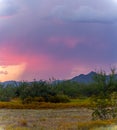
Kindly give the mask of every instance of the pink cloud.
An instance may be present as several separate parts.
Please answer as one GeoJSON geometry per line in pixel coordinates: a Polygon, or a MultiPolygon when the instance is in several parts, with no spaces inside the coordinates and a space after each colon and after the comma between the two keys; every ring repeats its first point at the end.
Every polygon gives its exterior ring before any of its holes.
{"type": "Polygon", "coordinates": [[[36,78],[49,79],[50,77],[54,77],[58,79],[59,78],[64,79],[62,78],[68,77],[69,73],[70,73],[69,71],[72,65],[70,61],[58,61],[57,59],[50,57],[46,55],[35,56],[33,55],[34,56],[28,57],[26,63],[27,61],[26,73],[23,75],[26,75],[22,77],[24,77],[24,80],[27,74],[29,78],[30,76],[30,79],[36,78]],[[31,75],[28,74],[30,73],[31,75]]]}
{"type": "Polygon", "coordinates": [[[70,72],[69,71],[71,67],[72,66],[71,61],[59,61],[58,59],[48,56],[50,55],[44,54],[37,55],[35,54],[25,55],[21,55],[15,52],[12,48],[7,46],[5,49],[4,46],[1,52],[0,51],[0,55],[2,58],[2,62],[0,64],[1,68],[3,66],[7,68],[7,66],[10,66],[19,65],[23,63],[25,63],[25,69],[21,76],[19,80],[33,80],[33,78],[44,79],[48,79],[53,76],[54,77],[58,79],[59,78],[63,79],[67,74],[67,78],[70,72]]]}
{"type": "Polygon", "coordinates": [[[55,44],[55,45],[59,44],[63,44],[69,48],[73,48],[78,44],[84,40],[80,38],[70,37],[50,37],[48,40],[49,43],[51,44],[55,44]]]}
{"type": "MultiPolygon", "coordinates": [[[[92,69],[92,65],[88,64],[87,63],[87,67],[82,61],[78,60],[77,61],[71,60],[66,60],[68,59],[63,60],[59,60],[54,57],[48,56],[50,55],[45,54],[35,55],[37,54],[29,55],[22,55],[18,54],[11,49],[6,48],[7,51],[6,52],[3,48],[4,51],[0,52],[0,55],[3,54],[2,56],[6,57],[5,58],[3,61],[3,64],[0,64],[1,68],[3,66],[5,67],[11,65],[9,66],[15,65],[19,65],[23,63],[25,63],[25,68],[23,72],[19,78],[19,80],[33,80],[35,77],[37,80],[42,79],[48,79],[52,77],[54,77],[57,79],[66,79],[71,78],[81,73],[87,73],[91,71],[92,69]],[[2,53],[3,52],[5,53],[2,53]]],[[[58,44],[58,39],[54,38],[56,39],[50,39],[54,42],[52,43],[58,44]]],[[[71,45],[71,42],[74,40],[65,39],[65,41],[71,45]],[[70,41],[67,41],[68,40],[70,41]]],[[[6,74],[8,73],[1,71],[0,73],[3,74],[3,73],[6,74]]],[[[94,67],[93,69],[97,68],[94,66],[93,66],[94,67]]],[[[75,40],[74,42],[76,42],[75,40]]],[[[67,45],[68,47],[68,44],[67,45]]]]}
{"type": "Polygon", "coordinates": [[[25,57],[17,55],[16,53],[12,52],[13,51],[7,48],[2,49],[0,52],[0,57],[1,55],[0,59],[1,57],[0,61],[0,65],[4,66],[11,65],[15,65],[19,64],[26,59],[25,58],[25,57]]]}

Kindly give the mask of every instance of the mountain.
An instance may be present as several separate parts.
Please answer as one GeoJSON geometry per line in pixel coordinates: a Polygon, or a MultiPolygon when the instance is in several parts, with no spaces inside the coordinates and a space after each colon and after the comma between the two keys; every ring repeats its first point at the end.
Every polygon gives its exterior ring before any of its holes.
{"type": "MultiPolygon", "coordinates": [[[[75,81],[81,83],[86,83],[84,84],[92,83],[94,81],[93,78],[97,73],[92,71],[91,72],[85,75],[84,74],[80,74],[80,75],[75,77],[71,79],[71,81],[75,81]]],[[[106,75],[106,79],[108,82],[109,78],[109,75],[106,75]]],[[[117,74],[115,74],[115,78],[117,81],[117,74]]]]}
{"type": "MultiPolygon", "coordinates": [[[[97,73],[93,71],[89,72],[91,73],[85,74],[81,74],[72,78],[73,79],[69,79],[70,81],[74,81],[79,83],[83,83],[86,84],[94,82],[93,78],[97,73]]],[[[10,85],[16,87],[20,85],[22,83],[19,81],[4,81],[6,82],[1,82],[0,84],[4,86],[5,87],[9,85],[10,87],[10,85]]],[[[66,80],[55,80],[51,83],[53,84],[57,84],[62,82],[66,80]]],[[[108,82],[109,78],[109,75],[106,75],[106,79],[108,82]]],[[[115,77],[117,81],[117,74],[115,74],[115,77]]],[[[28,82],[30,83],[34,82],[32,81],[33,82],[28,82]]],[[[39,82],[42,80],[38,81],[39,82]]]]}
{"type": "Polygon", "coordinates": [[[80,75],[75,77],[71,79],[71,81],[75,81],[81,83],[86,83],[84,84],[91,83],[93,82],[93,78],[96,74],[96,72],[91,71],[91,72],[85,75],[86,74],[80,74],[80,75]]]}
{"type": "Polygon", "coordinates": [[[10,80],[12,81],[8,81],[2,82],[0,84],[4,86],[4,87],[8,86],[12,86],[17,87],[20,83],[21,82],[10,80]]]}

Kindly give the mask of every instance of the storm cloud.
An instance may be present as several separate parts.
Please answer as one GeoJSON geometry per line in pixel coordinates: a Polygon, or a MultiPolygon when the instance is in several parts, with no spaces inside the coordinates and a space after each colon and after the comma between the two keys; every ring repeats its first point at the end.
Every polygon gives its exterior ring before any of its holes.
{"type": "MultiPolygon", "coordinates": [[[[106,69],[110,67],[110,65],[117,65],[117,57],[116,59],[117,51],[116,52],[117,44],[117,36],[116,38],[117,30],[117,14],[116,16],[117,8],[117,3],[113,0],[100,0],[96,1],[92,0],[56,0],[34,0],[36,1],[28,0],[7,0],[1,1],[0,10],[0,49],[0,59],[1,75],[4,70],[1,66],[9,67],[9,74],[15,75],[11,72],[11,68],[17,68],[17,75],[18,75],[17,79],[22,80],[30,80],[36,78],[48,79],[49,77],[62,78],[62,79],[72,77],[81,73],[87,73],[93,70],[98,67],[106,69]],[[11,17],[4,17],[6,16],[13,16],[11,17]],[[21,73],[18,72],[21,71],[21,73]]],[[[11,76],[9,75],[7,79],[11,76]]]]}

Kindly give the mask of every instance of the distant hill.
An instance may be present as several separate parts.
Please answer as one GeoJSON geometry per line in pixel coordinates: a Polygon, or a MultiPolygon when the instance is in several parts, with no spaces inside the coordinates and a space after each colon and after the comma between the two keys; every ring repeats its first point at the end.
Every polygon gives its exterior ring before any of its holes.
{"type": "Polygon", "coordinates": [[[94,81],[93,78],[96,74],[96,72],[91,71],[91,72],[85,75],[86,74],[80,74],[80,75],[75,77],[71,79],[71,81],[75,81],[81,83],[86,83],[84,84],[91,83],[94,81]]]}
{"type": "MultiPolygon", "coordinates": [[[[93,78],[97,73],[92,71],[91,72],[85,75],[86,74],[80,74],[80,75],[75,77],[71,79],[71,81],[75,81],[81,83],[85,83],[86,84],[94,82],[93,78]]],[[[109,75],[106,75],[106,79],[108,82],[109,78],[109,75]]],[[[117,74],[115,74],[115,78],[117,81],[117,74]]]]}
{"type": "Polygon", "coordinates": [[[16,87],[21,83],[16,81],[10,80],[12,81],[8,81],[2,82],[0,84],[4,86],[4,87],[8,86],[12,86],[16,87]]]}
{"type": "MultiPolygon", "coordinates": [[[[88,84],[94,82],[93,78],[97,73],[93,71],[89,72],[91,73],[85,74],[81,74],[70,79],[68,80],[73,81],[80,83],[88,84]]],[[[4,86],[5,87],[9,85],[11,85],[12,87],[12,85],[16,87],[20,85],[21,82],[19,81],[20,82],[16,81],[4,81],[6,82],[1,82],[0,84],[4,86]]],[[[53,84],[57,84],[62,82],[66,80],[56,80],[51,83],[53,84]]],[[[109,75],[106,76],[107,82],[109,79],[109,75]]],[[[117,73],[115,76],[117,80],[117,73]]],[[[33,82],[28,82],[31,83],[33,82]]]]}

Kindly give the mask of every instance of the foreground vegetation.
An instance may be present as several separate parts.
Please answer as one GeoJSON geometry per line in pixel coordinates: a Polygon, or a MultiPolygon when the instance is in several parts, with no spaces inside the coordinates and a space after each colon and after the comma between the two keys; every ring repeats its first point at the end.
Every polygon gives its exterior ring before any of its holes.
{"type": "Polygon", "coordinates": [[[76,130],[90,130],[88,129],[94,130],[98,128],[104,128],[101,130],[107,129],[104,130],[108,130],[107,127],[110,125],[115,127],[116,122],[117,120],[107,120],[101,121],[97,120],[95,121],[91,121],[91,116],[92,110],[91,110],[84,108],[83,109],[79,108],[71,108],[69,109],[58,109],[36,110],[29,110],[25,109],[21,110],[11,109],[0,109],[0,128],[4,128],[6,130],[67,130],[71,129],[76,130]]]}

